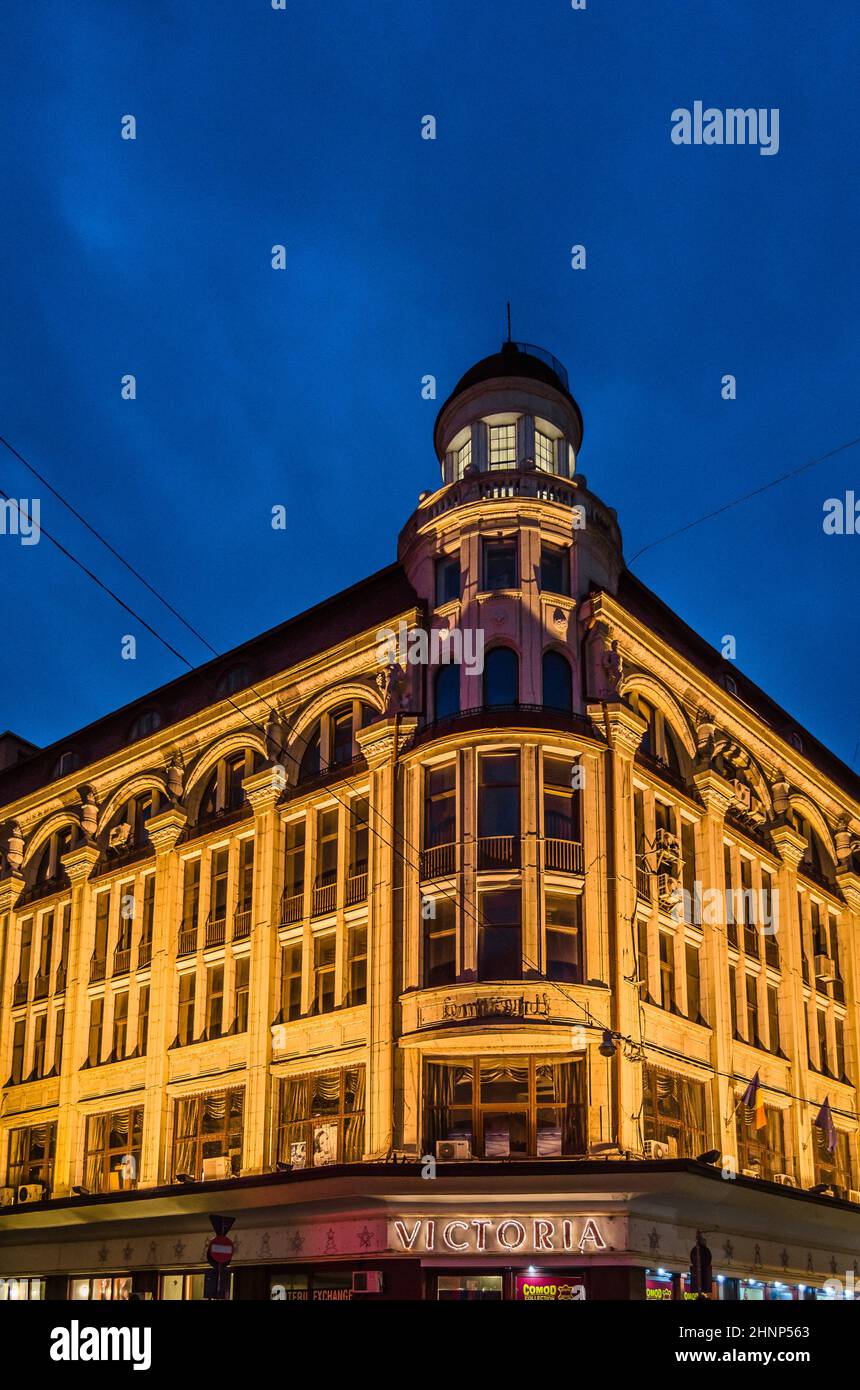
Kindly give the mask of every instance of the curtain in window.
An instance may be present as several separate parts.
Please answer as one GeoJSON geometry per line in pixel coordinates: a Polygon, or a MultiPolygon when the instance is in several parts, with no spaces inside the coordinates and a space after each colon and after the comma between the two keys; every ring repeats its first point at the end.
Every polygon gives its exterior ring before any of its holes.
{"type": "Polygon", "coordinates": [[[559,1062],[552,1065],[551,1070],[555,1101],[562,1109],[562,1153],[566,1155],[584,1153],[587,1147],[585,1129],[585,1067],[575,1063],[559,1062]]]}
{"type": "Polygon", "coordinates": [[[201,1176],[196,1172],[196,1159],[197,1139],[200,1116],[201,1096],[191,1096],[178,1101],[176,1111],[176,1137],[174,1147],[174,1173],[188,1173],[195,1177],[201,1176]]]}
{"type": "Polygon", "coordinates": [[[87,1150],[84,1184],[90,1191],[100,1192],[104,1185],[104,1152],[108,1130],[109,1115],[90,1116],[87,1122],[87,1150]]]}

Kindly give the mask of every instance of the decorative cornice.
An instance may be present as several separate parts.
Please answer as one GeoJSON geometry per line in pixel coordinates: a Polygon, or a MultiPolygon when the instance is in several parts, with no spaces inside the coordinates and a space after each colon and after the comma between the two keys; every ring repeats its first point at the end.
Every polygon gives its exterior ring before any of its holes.
{"type": "Polygon", "coordinates": [[[157,854],[163,854],[173,849],[188,820],[187,812],[179,807],[171,807],[149,819],[146,827],[148,836],[155,849],[157,854]]]}
{"type": "Polygon", "coordinates": [[[88,843],[79,846],[61,857],[61,863],[69,879],[73,884],[88,879],[94,867],[101,857],[100,849],[95,845],[88,843]]]}
{"type": "Polygon", "coordinates": [[[385,716],[356,731],[356,739],[370,769],[375,769],[394,759],[413,738],[418,726],[419,720],[417,715],[400,713],[385,716]]]}
{"type": "Polygon", "coordinates": [[[16,901],[24,889],[25,883],[23,876],[15,873],[11,873],[0,880],[0,915],[12,910],[16,901]]]}
{"type": "Polygon", "coordinates": [[[701,797],[709,813],[723,820],[729,807],[735,801],[737,793],[733,785],[713,768],[704,768],[693,773],[693,779],[701,797]]]}
{"type": "Polygon", "coordinates": [[[798,831],[788,824],[771,826],[770,835],[783,861],[791,868],[797,868],[807,849],[807,841],[798,831]]]}
{"type": "Polygon", "coordinates": [[[648,727],[647,722],[622,699],[618,697],[605,701],[590,701],[587,706],[587,713],[600,734],[606,737],[610,747],[631,755],[635,754],[648,727]]]}
{"type": "Polygon", "coordinates": [[[851,870],[836,870],[836,880],[845,900],[852,912],[860,914],[860,874],[851,870]]]}

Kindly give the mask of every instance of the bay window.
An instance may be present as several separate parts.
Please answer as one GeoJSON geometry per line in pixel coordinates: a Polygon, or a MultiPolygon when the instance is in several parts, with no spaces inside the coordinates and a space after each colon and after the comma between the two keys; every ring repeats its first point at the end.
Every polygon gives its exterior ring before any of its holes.
{"type": "Polygon", "coordinates": [[[587,1152],[587,1093],[585,1060],[525,1055],[519,1056],[448,1058],[425,1063],[425,1148],[432,1153],[438,1140],[462,1139],[470,1143],[474,1155],[491,1159],[573,1156],[587,1152]]]}

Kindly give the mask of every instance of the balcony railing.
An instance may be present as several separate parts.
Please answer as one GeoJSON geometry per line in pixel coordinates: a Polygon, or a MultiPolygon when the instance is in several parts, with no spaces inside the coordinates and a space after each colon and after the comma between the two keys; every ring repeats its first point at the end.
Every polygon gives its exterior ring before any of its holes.
{"type": "Polygon", "coordinates": [[[116,949],[114,956],[113,973],[114,977],[124,975],[129,973],[131,966],[131,948],[116,949]]]}
{"type": "Polygon", "coordinates": [[[653,877],[649,869],[637,864],[636,871],[636,875],[637,895],[641,898],[648,902],[652,902],[652,885],[653,877]]]}
{"type": "Polygon", "coordinates": [[[346,889],[346,905],[350,906],[364,901],[367,897],[368,876],[367,871],[350,876],[347,880],[346,889]]]}
{"type": "Polygon", "coordinates": [[[197,950],[197,929],[196,925],[192,927],[180,929],[177,954],[181,957],[192,954],[197,950]]]}
{"type": "Polygon", "coordinates": [[[425,880],[451,876],[455,873],[456,861],[456,846],[453,842],[427,848],[421,853],[420,879],[425,880]]]}
{"type": "Polygon", "coordinates": [[[251,928],[252,910],[237,911],[234,916],[233,931],[233,940],[235,941],[247,939],[251,934],[251,928]]]}
{"type": "Polygon", "coordinates": [[[520,842],[518,836],[504,835],[479,838],[477,842],[477,869],[482,870],[502,870],[518,868],[520,863],[520,842]]]}
{"type": "Polygon", "coordinates": [[[301,921],[303,914],[303,892],[292,895],[283,895],[281,900],[280,925],[285,926],[301,921]]]}
{"type": "Polygon", "coordinates": [[[152,956],[152,944],[151,940],[141,940],[138,950],[138,956],[137,969],[144,969],[150,965],[152,956]]]}
{"type": "Polygon", "coordinates": [[[25,980],[17,980],[13,987],[13,1005],[22,1005],[27,1003],[29,991],[28,982],[25,980]]]}
{"type": "Polygon", "coordinates": [[[93,957],[90,962],[90,973],[89,975],[90,983],[96,983],[104,981],[106,976],[106,959],[93,957]]]}
{"type": "Polygon", "coordinates": [[[331,882],[318,880],[314,887],[313,892],[312,912],[315,917],[334,911],[336,903],[337,883],[333,875],[331,882]]]}
{"type": "Polygon", "coordinates": [[[553,838],[548,838],[544,841],[545,855],[545,866],[546,870],[583,874],[583,848],[580,842],[572,840],[553,838]]]}
{"type": "Polygon", "coordinates": [[[222,946],[225,942],[226,936],[226,917],[212,918],[211,916],[207,918],[205,929],[205,948],[222,946]]]}
{"type": "Polygon", "coordinates": [[[50,976],[45,972],[44,974],[37,974],[34,979],[34,1000],[40,1000],[48,997],[50,982],[50,976]]]}

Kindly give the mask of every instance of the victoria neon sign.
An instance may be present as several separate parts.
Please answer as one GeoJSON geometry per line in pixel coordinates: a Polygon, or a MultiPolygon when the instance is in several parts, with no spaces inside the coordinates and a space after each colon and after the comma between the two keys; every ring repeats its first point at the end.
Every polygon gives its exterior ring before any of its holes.
{"type": "Polygon", "coordinates": [[[446,1252],[457,1254],[492,1252],[506,1254],[557,1252],[595,1253],[606,1249],[606,1243],[594,1218],[567,1218],[556,1220],[541,1218],[518,1219],[507,1216],[499,1220],[479,1217],[442,1220],[434,1218],[397,1219],[391,1223],[400,1248],[407,1251],[446,1252]]]}

